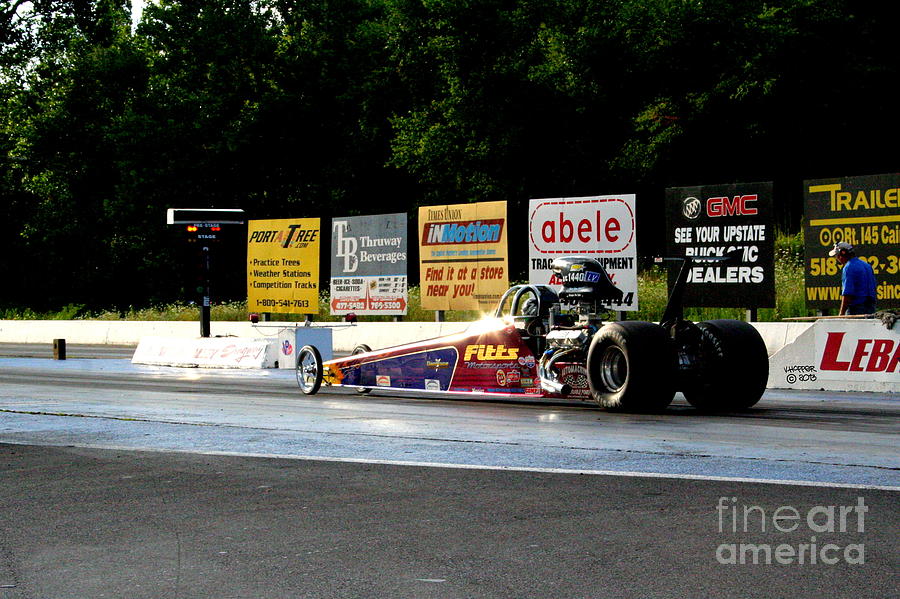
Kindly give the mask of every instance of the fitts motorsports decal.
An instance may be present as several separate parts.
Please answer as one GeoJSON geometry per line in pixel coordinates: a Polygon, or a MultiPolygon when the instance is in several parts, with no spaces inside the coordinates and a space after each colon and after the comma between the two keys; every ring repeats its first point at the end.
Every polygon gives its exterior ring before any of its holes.
{"type": "Polygon", "coordinates": [[[537,377],[535,357],[509,325],[502,328],[487,330],[453,339],[448,345],[430,348],[425,341],[415,347],[406,346],[372,361],[365,357],[342,359],[339,365],[341,385],[356,387],[388,387],[396,389],[498,393],[541,393],[535,389],[537,377]]]}
{"type": "Polygon", "coordinates": [[[473,360],[484,361],[516,360],[519,356],[519,349],[514,347],[508,347],[502,344],[495,345],[491,344],[473,344],[466,347],[463,360],[466,362],[473,360]]]}
{"type": "Polygon", "coordinates": [[[489,370],[499,368],[512,368],[516,366],[518,362],[489,362],[469,361],[464,363],[466,369],[479,370],[489,370]]]}
{"type": "Polygon", "coordinates": [[[288,356],[292,355],[293,351],[293,346],[289,340],[284,340],[282,347],[282,354],[288,356]]]}

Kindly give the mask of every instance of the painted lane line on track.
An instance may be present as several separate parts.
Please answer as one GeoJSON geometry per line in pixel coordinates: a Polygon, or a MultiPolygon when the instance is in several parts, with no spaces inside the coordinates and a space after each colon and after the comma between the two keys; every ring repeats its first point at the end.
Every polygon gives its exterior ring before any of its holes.
{"type": "MultiPolygon", "coordinates": [[[[191,450],[145,447],[135,447],[98,444],[70,443],[52,444],[42,443],[41,446],[92,449],[119,451],[186,454],[214,456],[274,459],[377,465],[474,470],[603,476],[616,476],[632,478],[646,478],[765,484],[810,487],[889,491],[900,492],[900,486],[859,484],[781,479],[773,479],[649,472],[551,468],[427,462],[396,460],[316,456],[206,450],[191,450]]],[[[34,443],[4,440],[3,444],[30,446],[34,443]]]]}

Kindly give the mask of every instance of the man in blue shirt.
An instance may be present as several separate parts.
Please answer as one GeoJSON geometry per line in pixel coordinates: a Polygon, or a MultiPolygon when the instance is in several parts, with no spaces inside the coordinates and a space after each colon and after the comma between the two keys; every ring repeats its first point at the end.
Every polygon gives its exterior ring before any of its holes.
{"type": "Polygon", "coordinates": [[[853,245],[846,242],[837,242],[828,255],[835,257],[842,266],[842,298],[839,315],[856,315],[873,314],[875,310],[876,284],[873,269],[868,263],[855,256],[853,245]]]}

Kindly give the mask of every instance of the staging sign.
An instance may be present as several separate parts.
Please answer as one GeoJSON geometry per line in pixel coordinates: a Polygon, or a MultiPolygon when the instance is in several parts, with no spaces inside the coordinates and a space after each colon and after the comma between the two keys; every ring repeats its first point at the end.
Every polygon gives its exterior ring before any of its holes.
{"type": "MultiPolygon", "coordinates": [[[[702,307],[717,307],[754,308],[775,306],[773,182],[760,182],[673,188],[666,189],[667,253],[671,256],[722,256],[734,252],[740,253],[740,264],[703,263],[693,266],[689,273],[684,299],[686,305],[702,307]]],[[[668,275],[668,287],[673,288],[679,269],[670,268],[668,275]]]]}
{"type": "Polygon", "coordinates": [[[529,281],[533,284],[561,286],[561,282],[553,278],[550,266],[554,258],[576,255],[591,257],[599,261],[615,285],[623,291],[622,302],[610,302],[612,308],[624,311],[638,311],[636,243],[635,194],[571,198],[531,199],[529,205],[529,281]]]}
{"type": "Polygon", "coordinates": [[[809,309],[838,309],[841,299],[841,270],[836,258],[827,256],[834,243],[843,241],[851,244],[857,256],[869,263],[872,267],[876,278],[876,304],[880,307],[896,307],[900,302],[900,174],[879,175],[804,181],[805,205],[804,232],[806,261],[806,304],[809,309]]]}
{"type": "Polygon", "coordinates": [[[337,218],[332,219],[330,299],[331,314],[386,315],[404,315],[407,311],[408,296],[407,287],[407,217],[405,213],[337,218]]]}
{"type": "Polygon", "coordinates": [[[300,219],[252,220],[248,222],[248,247],[247,260],[248,310],[281,313],[318,313],[319,252],[320,242],[320,218],[307,218],[300,219]]]}
{"type": "Polygon", "coordinates": [[[507,220],[507,205],[505,201],[420,207],[418,215],[421,299],[422,308],[428,310],[492,310],[508,287],[507,220]]]}

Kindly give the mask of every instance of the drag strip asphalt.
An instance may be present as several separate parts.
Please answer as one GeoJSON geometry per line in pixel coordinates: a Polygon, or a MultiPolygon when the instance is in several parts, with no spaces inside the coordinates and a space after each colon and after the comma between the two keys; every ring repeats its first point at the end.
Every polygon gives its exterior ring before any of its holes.
{"type": "Polygon", "coordinates": [[[661,414],[619,414],[573,403],[505,400],[474,401],[468,398],[416,399],[378,393],[361,397],[346,389],[326,389],[316,397],[300,395],[291,371],[231,371],[138,366],[121,359],[52,360],[0,358],[0,442],[30,444],[322,459],[581,473],[622,473],[737,480],[786,481],[892,489],[900,487],[897,440],[900,403],[890,395],[768,392],[757,408],[741,414],[705,415],[687,406],[681,397],[661,414]]]}
{"type": "Polygon", "coordinates": [[[221,599],[368,598],[636,598],[707,597],[881,598],[897,596],[896,573],[900,569],[897,442],[899,405],[894,395],[768,392],[755,409],[739,414],[703,415],[679,398],[660,414],[620,414],[576,403],[466,398],[415,398],[377,392],[365,397],[341,388],[303,397],[291,371],[181,369],[132,365],[128,359],[93,356],[62,361],[37,358],[0,358],[0,599],[173,598],[221,599]]]}
{"type": "Polygon", "coordinates": [[[336,598],[578,598],[767,597],[818,598],[897,597],[897,492],[704,481],[418,467],[0,444],[0,596],[4,599],[164,598],[255,599],[336,598]],[[850,515],[828,527],[821,509],[850,515]],[[790,514],[795,509],[802,519],[775,524],[775,514],[790,514]],[[805,518],[816,513],[812,529],[805,518]]]}

